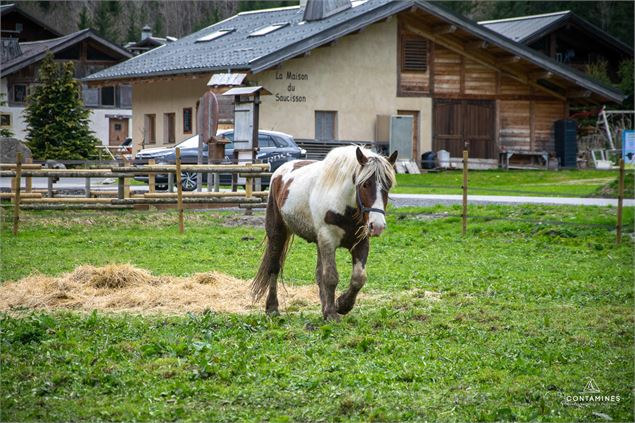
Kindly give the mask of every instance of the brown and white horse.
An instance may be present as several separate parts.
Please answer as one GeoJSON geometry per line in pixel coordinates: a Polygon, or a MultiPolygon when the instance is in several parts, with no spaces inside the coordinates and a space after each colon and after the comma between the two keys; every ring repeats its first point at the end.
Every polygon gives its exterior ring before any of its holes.
{"type": "Polygon", "coordinates": [[[278,314],[277,279],[283,267],[291,235],[296,234],[307,241],[316,243],[318,247],[316,275],[324,319],[339,319],[339,315],[348,313],[353,307],[358,293],[367,280],[365,267],[369,250],[369,236],[380,236],[386,225],[385,214],[388,192],[395,183],[394,163],[397,157],[397,151],[387,158],[355,146],[334,148],[322,161],[293,161],[286,163],[276,170],[272,176],[266,214],[266,250],[258,272],[252,283],[252,291],[256,301],[267,293],[266,310],[268,314],[278,314]],[[335,251],[339,246],[349,250],[352,256],[353,268],[349,289],[335,300],[335,292],[339,279],[336,267],[335,251]]]}

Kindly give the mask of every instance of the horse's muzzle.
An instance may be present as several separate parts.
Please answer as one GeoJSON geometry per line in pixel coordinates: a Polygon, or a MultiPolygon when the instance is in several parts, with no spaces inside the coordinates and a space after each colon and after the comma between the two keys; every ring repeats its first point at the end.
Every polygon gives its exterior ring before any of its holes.
{"type": "Polygon", "coordinates": [[[369,232],[371,236],[379,236],[384,230],[385,229],[385,225],[379,224],[370,223],[369,226],[369,232]]]}

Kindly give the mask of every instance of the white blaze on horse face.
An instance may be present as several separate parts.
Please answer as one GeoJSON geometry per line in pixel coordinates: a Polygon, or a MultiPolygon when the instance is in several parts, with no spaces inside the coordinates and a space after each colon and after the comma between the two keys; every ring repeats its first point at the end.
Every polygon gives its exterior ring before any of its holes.
{"type": "MultiPolygon", "coordinates": [[[[385,214],[370,211],[369,216],[369,220],[368,222],[371,236],[378,236],[382,233],[386,226],[385,214]]],[[[385,206],[381,190],[381,184],[377,182],[376,187],[376,198],[371,208],[375,208],[385,210],[385,206]]]]}

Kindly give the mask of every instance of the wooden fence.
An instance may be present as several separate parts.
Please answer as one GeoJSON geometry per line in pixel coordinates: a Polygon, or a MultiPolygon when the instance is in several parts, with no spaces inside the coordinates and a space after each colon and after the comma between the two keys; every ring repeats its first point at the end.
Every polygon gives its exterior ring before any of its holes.
{"type": "Polygon", "coordinates": [[[176,207],[179,212],[179,228],[183,232],[183,212],[185,204],[192,204],[199,207],[237,206],[248,210],[259,207],[264,207],[268,191],[253,191],[254,182],[265,176],[269,176],[269,164],[255,164],[199,165],[181,164],[179,148],[177,150],[176,165],[156,165],[151,162],[147,165],[139,166],[122,165],[106,167],[99,169],[53,169],[45,168],[40,164],[24,163],[20,154],[15,164],[0,164],[0,177],[12,177],[11,192],[0,194],[0,199],[10,199],[14,205],[13,232],[17,235],[20,209],[115,209],[161,207],[176,207]],[[183,192],[180,175],[185,172],[200,173],[211,175],[230,174],[245,177],[245,191],[213,192],[210,183],[207,191],[183,192]],[[57,179],[62,177],[82,178],[86,180],[83,194],[73,195],[55,195],[54,184],[57,179]],[[116,190],[92,190],[90,180],[95,178],[105,178],[117,180],[116,190]],[[136,193],[130,189],[130,179],[140,175],[147,175],[149,184],[148,192],[136,193]],[[155,191],[155,179],[157,174],[168,174],[170,189],[166,192],[155,191]],[[31,180],[35,177],[48,178],[47,190],[33,189],[31,180]],[[171,192],[174,184],[177,192],[171,192]]]}

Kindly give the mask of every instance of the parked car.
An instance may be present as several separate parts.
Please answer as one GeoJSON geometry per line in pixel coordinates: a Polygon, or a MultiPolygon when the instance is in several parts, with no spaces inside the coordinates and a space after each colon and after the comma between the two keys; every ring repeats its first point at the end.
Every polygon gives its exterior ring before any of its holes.
{"type": "MultiPolygon", "coordinates": [[[[257,154],[257,160],[263,163],[271,163],[271,173],[285,162],[302,158],[306,158],[306,151],[297,146],[292,136],[283,132],[260,130],[259,135],[259,150],[257,154]]],[[[176,163],[175,149],[180,147],[181,159],[182,164],[196,164],[198,160],[198,134],[181,142],[174,147],[150,148],[139,151],[135,157],[135,164],[146,164],[150,159],[154,159],[157,164],[172,164],[176,163]]],[[[230,141],[225,147],[225,157],[222,163],[232,163],[234,146],[233,142],[234,130],[224,130],[217,133],[217,137],[223,137],[230,141]]],[[[184,191],[191,191],[197,188],[197,174],[192,172],[182,172],[182,186],[184,191]]],[[[156,174],[155,183],[159,189],[167,187],[168,179],[167,174],[156,174]]],[[[220,183],[226,185],[231,183],[231,175],[220,174],[220,183]]],[[[208,145],[206,143],[203,149],[203,163],[208,163],[208,145]]],[[[136,180],[148,183],[148,175],[136,176],[136,180]]],[[[268,178],[262,178],[263,185],[268,185],[268,178]]],[[[204,174],[204,182],[206,179],[206,174],[204,174]]]]}

